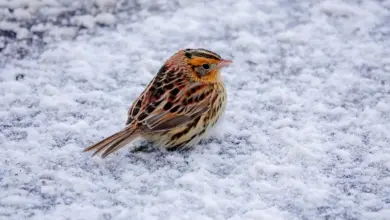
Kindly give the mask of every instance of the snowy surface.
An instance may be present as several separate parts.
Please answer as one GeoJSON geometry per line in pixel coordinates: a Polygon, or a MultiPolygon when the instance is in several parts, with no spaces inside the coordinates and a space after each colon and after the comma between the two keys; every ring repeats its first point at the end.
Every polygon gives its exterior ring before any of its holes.
{"type": "Polygon", "coordinates": [[[256,0],[172,1],[121,1],[97,0],[93,1],[47,0],[0,0],[0,181],[0,219],[20,220],[71,219],[171,219],[288,220],[313,219],[386,220],[390,218],[390,1],[363,0],[359,1],[260,1],[256,0]],[[186,153],[129,153],[130,146],[103,160],[81,152],[84,147],[122,128],[126,120],[127,109],[157,71],[164,60],[178,50],[186,47],[205,47],[233,60],[235,64],[223,71],[229,98],[224,119],[214,133],[194,150],[186,153]]]}

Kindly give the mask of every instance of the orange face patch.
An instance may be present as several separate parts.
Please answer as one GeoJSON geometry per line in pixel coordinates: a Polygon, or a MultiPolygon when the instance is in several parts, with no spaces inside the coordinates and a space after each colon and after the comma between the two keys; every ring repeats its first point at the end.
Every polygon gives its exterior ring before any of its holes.
{"type": "Polygon", "coordinates": [[[188,59],[188,63],[192,66],[196,67],[206,63],[211,64],[217,64],[221,61],[215,59],[211,59],[202,57],[194,57],[190,59],[188,59]]]}
{"type": "Polygon", "coordinates": [[[191,78],[197,81],[205,83],[213,83],[220,82],[221,78],[220,77],[220,70],[218,69],[214,69],[212,70],[203,76],[199,76],[195,71],[191,72],[191,78]]]}
{"type": "Polygon", "coordinates": [[[191,73],[192,77],[194,80],[206,83],[215,83],[220,81],[220,70],[217,68],[211,69],[207,72],[208,73],[203,75],[199,75],[196,70],[202,66],[204,64],[208,64],[211,66],[217,65],[221,61],[219,60],[210,58],[200,57],[193,56],[193,57],[186,59],[187,63],[192,67],[193,72],[191,73]]]}
{"type": "Polygon", "coordinates": [[[215,69],[213,70],[208,74],[202,77],[201,78],[200,80],[204,82],[212,83],[219,82],[221,80],[220,77],[220,71],[219,69],[215,69]]]}

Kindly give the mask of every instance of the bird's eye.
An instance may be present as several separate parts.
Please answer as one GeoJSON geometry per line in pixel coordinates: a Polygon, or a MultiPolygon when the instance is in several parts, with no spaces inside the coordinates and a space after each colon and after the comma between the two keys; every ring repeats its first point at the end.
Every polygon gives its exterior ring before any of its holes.
{"type": "Polygon", "coordinates": [[[205,75],[209,74],[214,67],[214,64],[211,64],[206,63],[202,64],[203,65],[197,67],[196,70],[197,73],[199,77],[205,76],[205,75]]]}

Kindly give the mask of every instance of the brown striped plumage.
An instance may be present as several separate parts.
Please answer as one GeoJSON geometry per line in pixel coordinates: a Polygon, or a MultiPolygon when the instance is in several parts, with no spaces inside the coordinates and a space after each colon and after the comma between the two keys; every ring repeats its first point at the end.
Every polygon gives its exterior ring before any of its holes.
{"type": "Polygon", "coordinates": [[[129,109],[128,118],[125,129],[85,149],[84,151],[95,150],[94,155],[103,151],[102,156],[103,158],[124,146],[133,140],[137,137],[141,137],[155,144],[168,150],[184,149],[193,146],[198,143],[202,137],[217,121],[225,109],[226,101],[226,92],[220,74],[220,69],[230,64],[231,61],[222,59],[221,57],[213,52],[203,49],[187,49],[179,51],[175,54],[162,66],[157,74],[147,87],[129,109]]]}

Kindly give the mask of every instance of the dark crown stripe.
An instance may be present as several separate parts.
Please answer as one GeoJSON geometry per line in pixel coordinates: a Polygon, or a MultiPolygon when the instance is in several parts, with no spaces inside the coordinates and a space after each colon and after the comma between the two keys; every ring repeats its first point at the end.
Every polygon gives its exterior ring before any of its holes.
{"type": "Polygon", "coordinates": [[[212,54],[218,57],[219,58],[221,58],[221,56],[220,56],[214,52],[209,50],[200,48],[201,49],[197,49],[206,53],[212,54]]]}
{"type": "Polygon", "coordinates": [[[212,59],[220,60],[222,58],[219,55],[211,51],[204,49],[197,49],[192,51],[191,50],[191,54],[194,56],[202,57],[212,59]]]}

